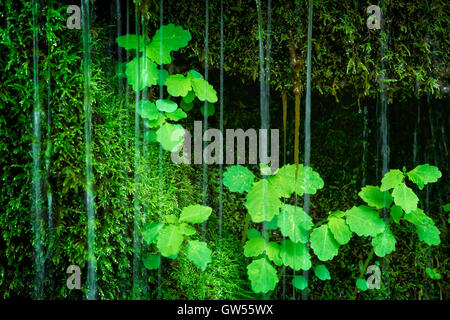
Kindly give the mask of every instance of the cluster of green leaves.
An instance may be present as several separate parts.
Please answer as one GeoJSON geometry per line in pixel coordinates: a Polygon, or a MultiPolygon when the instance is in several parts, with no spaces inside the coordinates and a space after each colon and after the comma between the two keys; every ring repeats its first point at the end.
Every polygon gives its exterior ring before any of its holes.
{"type": "MultiPolygon", "coordinates": [[[[224,174],[224,183],[232,192],[247,192],[245,205],[252,220],[257,223],[266,221],[268,229],[279,230],[282,236],[287,238],[281,243],[267,240],[268,235],[261,235],[257,229],[248,230],[248,240],[244,247],[244,255],[255,259],[248,267],[248,274],[255,292],[267,292],[274,289],[279,279],[276,271],[271,262],[277,266],[284,265],[294,270],[309,270],[312,266],[311,257],[307,243],[320,261],[332,260],[338,253],[339,247],[348,243],[354,233],[361,237],[371,237],[371,242],[376,256],[383,257],[395,250],[396,240],[389,226],[392,220],[396,223],[406,220],[415,226],[419,239],[430,245],[440,244],[439,231],[431,218],[426,215],[422,209],[418,208],[418,198],[412,189],[406,185],[406,177],[421,189],[428,183],[436,182],[442,175],[437,167],[423,164],[408,172],[403,172],[397,169],[391,170],[383,177],[381,186],[365,186],[358,194],[367,205],[354,206],[345,212],[339,211],[330,213],[326,220],[314,225],[311,217],[302,208],[284,203],[280,198],[290,198],[293,193],[301,197],[304,193],[313,194],[323,187],[323,181],[318,174],[310,168],[298,165],[297,180],[295,176],[296,165],[285,165],[273,175],[255,182],[255,177],[251,171],[241,166],[230,167],[224,174]],[[386,222],[379,216],[383,210],[388,210],[390,215],[386,222]]],[[[302,276],[295,276],[292,284],[302,291],[308,284],[302,276]]],[[[325,266],[316,266],[315,273],[320,280],[330,276],[325,266]]]]}
{"type": "Polygon", "coordinates": [[[180,217],[178,217],[174,214],[164,215],[164,222],[153,222],[146,224],[143,235],[143,239],[148,245],[153,247],[153,252],[147,253],[144,257],[143,263],[149,270],[157,269],[161,264],[160,256],[166,257],[172,259],[176,259],[181,251],[184,249],[187,257],[191,262],[201,270],[205,270],[207,266],[211,261],[211,251],[207,246],[206,242],[190,239],[190,237],[195,235],[197,231],[191,224],[201,224],[208,219],[212,211],[210,207],[199,205],[189,205],[182,210],[180,217]],[[181,247],[186,241],[185,248],[181,247]]]}
{"type": "Polygon", "coordinates": [[[166,151],[175,151],[180,148],[184,140],[184,129],[181,125],[173,123],[187,117],[186,112],[192,110],[195,97],[206,103],[208,116],[214,113],[214,104],[218,100],[216,91],[197,71],[191,70],[184,74],[170,74],[163,66],[172,63],[171,53],[185,47],[191,39],[191,33],[180,26],[168,24],[157,30],[151,41],[144,35],[127,34],[116,39],[118,45],[128,50],[136,50],[136,56],[130,61],[119,66],[119,75],[126,77],[134,91],[138,92],[148,87],[157,86],[165,86],[169,97],[164,99],[160,98],[155,101],[143,100],[139,103],[138,113],[144,120],[144,125],[149,128],[146,137],[148,141],[160,143],[166,151]],[[179,103],[173,100],[181,97],[179,103]]]}

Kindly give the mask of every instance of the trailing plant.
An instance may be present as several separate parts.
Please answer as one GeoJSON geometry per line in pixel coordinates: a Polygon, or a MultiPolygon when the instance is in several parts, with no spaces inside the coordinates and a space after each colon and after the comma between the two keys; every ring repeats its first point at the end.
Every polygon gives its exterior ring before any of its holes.
{"type": "Polygon", "coordinates": [[[136,94],[147,87],[158,86],[165,86],[168,97],[159,99],[141,100],[137,112],[144,120],[144,125],[149,129],[145,137],[148,141],[160,143],[165,150],[174,151],[181,147],[184,140],[185,129],[176,122],[187,117],[186,112],[192,110],[195,98],[205,102],[208,116],[214,113],[214,104],[218,100],[216,91],[202,76],[198,71],[191,70],[184,74],[170,74],[164,67],[172,62],[171,54],[186,46],[191,39],[191,33],[180,26],[168,24],[157,30],[151,41],[144,35],[127,34],[116,38],[117,44],[127,50],[135,50],[136,56],[130,61],[119,65],[119,76],[126,77],[136,94]]]}
{"type": "MultiPolygon", "coordinates": [[[[361,237],[370,237],[373,250],[369,255],[370,259],[374,253],[382,258],[395,250],[396,240],[389,225],[393,222],[399,224],[403,220],[413,224],[420,240],[429,245],[436,245],[440,243],[439,231],[432,220],[422,209],[418,208],[418,198],[414,192],[406,183],[406,178],[422,190],[425,184],[436,182],[442,175],[437,167],[428,164],[420,165],[408,172],[394,169],[386,173],[381,182],[381,186],[364,186],[358,195],[367,205],[354,206],[345,212],[339,211],[330,213],[326,219],[314,225],[312,218],[302,208],[285,203],[281,198],[289,199],[293,193],[301,197],[304,193],[314,194],[325,185],[319,174],[309,167],[298,165],[297,178],[295,178],[296,165],[290,164],[282,167],[273,175],[255,182],[255,175],[245,167],[235,166],[228,168],[224,175],[224,185],[234,192],[247,192],[245,205],[252,220],[256,223],[267,222],[267,229],[280,231],[276,234],[286,237],[285,241],[278,236],[275,241],[269,241],[267,233],[262,235],[257,229],[250,229],[247,233],[248,240],[244,247],[244,255],[254,259],[248,267],[248,274],[254,291],[264,293],[274,289],[279,280],[275,266],[289,267],[295,271],[308,270],[312,267],[309,246],[320,261],[332,260],[338,253],[340,246],[348,244],[354,233],[361,237]],[[380,216],[384,209],[390,215],[384,220],[380,216]]],[[[314,269],[316,276],[322,280],[331,278],[325,265],[316,265],[314,269]]],[[[302,276],[294,276],[292,283],[296,288],[302,290],[307,287],[307,280],[302,276]]],[[[365,289],[365,280],[359,278],[356,284],[358,288],[365,289]]]]}
{"type": "Polygon", "coordinates": [[[171,259],[176,259],[181,251],[185,252],[188,259],[197,267],[202,270],[205,270],[207,265],[211,262],[211,251],[207,246],[206,242],[190,239],[198,232],[191,224],[200,224],[207,220],[211,214],[212,210],[210,207],[201,205],[189,205],[183,209],[179,218],[174,214],[165,215],[162,222],[151,222],[146,225],[143,234],[143,239],[151,248],[151,252],[146,254],[143,261],[146,268],[151,270],[156,269],[161,265],[160,255],[171,259]],[[184,242],[186,244],[183,248],[184,242]]]}

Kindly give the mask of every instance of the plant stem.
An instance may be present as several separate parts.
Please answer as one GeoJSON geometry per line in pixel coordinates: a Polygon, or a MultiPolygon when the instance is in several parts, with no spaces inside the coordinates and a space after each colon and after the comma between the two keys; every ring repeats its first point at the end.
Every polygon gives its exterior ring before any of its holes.
{"type": "MultiPolygon", "coordinates": [[[[360,273],[358,277],[359,280],[363,275],[368,266],[369,262],[372,260],[374,252],[374,248],[372,246],[372,248],[364,263],[363,267],[360,269],[360,273]]],[[[354,295],[353,299],[355,300],[356,299],[357,291],[357,287],[355,287],[354,294],[354,295]]]]}
{"type": "Polygon", "coordinates": [[[247,237],[247,229],[248,231],[250,217],[248,213],[247,212],[245,219],[245,223],[244,228],[242,234],[242,238],[241,243],[243,246],[245,242],[247,237]]]}

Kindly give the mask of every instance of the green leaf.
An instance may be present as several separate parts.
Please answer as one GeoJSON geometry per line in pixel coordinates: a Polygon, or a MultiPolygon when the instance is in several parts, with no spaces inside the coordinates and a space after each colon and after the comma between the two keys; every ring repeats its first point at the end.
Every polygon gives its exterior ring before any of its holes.
{"type": "Polygon", "coordinates": [[[382,182],[380,189],[381,192],[383,192],[396,187],[399,184],[403,182],[404,176],[404,175],[400,170],[396,169],[391,170],[385,174],[381,182],[382,182]]]}
{"type": "Polygon", "coordinates": [[[116,42],[117,42],[119,46],[124,48],[127,50],[133,49],[137,49],[138,45],[138,40],[139,42],[139,51],[143,51],[145,39],[144,36],[138,36],[134,34],[128,34],[126,35],[120,36],[116,38],[116,42]]]}
{"type": "Polygon", "coordinates": [[[248,274],[251,284],[252,290],[256,293],[266,293],[269,291],[273,290],[278,282],[278,278],[276,269],[269,263],[265,257],[254,261],[247,266],[248,274]]]}
{"type": "Polygon", "coordinates": [[[179,221],[183,223],[183,221],[196,224],[197,223],[201,223],[207,220],[211,214],[212,212],[212,208],[205,206],[197,204],[195,205],[190,205],[184,208],[183,208],[179,221]]]}
{"type": "Polygon", "coordinates": [[[365,279],[357,279],[356,284],[356,286],[359,290],[364,291],[368,290],[367,284],[367,280],[365,279]]]}
{"type": "Polygon", "coordinates": [[[168,214],[170,215],[165,215],[164,217],[166,222],[169,223],[173,223],[171,224],[178,223],[178,219],[176,215],[172,214],[168,214]]]}
{"type": "Polygon", "coordinates": [[[284,265],[288,266],[296,271],[301,269],[305,270],[309,270],[311,266],[311,258],[308,249],[305,244],[299,243],[295,243],[288,239],[289,240],[285,240],[284,246],[281,250],[280,254],[284,265]]]}
{"type": "Polygon", "coordinates": [[[144,140],[147,142],[152,143],[157,142],[157,138],[156,133],[154,130],[146,130],[144,133],[144,140]]]}
{"type": "Polygon", "coordinates": [[[311,234],[310,239],[311,247],[316,255],[321,261],[325,261],[333,259],[338,253],[339,244],[334,238],[330,230],[329,229],[327,223],[315,229],[311,234]]]}
{"type": "Polygon", "coordinates": [[[245,205],[247,209],[250,216],[255,223],[259,223],[265,221],[271,221],[275,215],[279,215],[279,210],[282,204],[279,198],[278,193],[275,187],[265,179],[261,179],[261,180],[253,184],[252,189],[247,193],[245,205]]]}
{"type": "Polygon", "coordinates": [[[247,257],[253,257],[261,255],[264,251],[265,244],[265,240],[261,237],[256,237],[249,240],[248,240],[244,246],[244,255],[247,257]]]}
{"type": "Polygon", "coordinates": [[[163,125],[164,124],[166,119],[162,112],[158,112],[158,119],[154,120],[150,120],[144,119],[144,124],[146,127],[153,128],[157,128],[163,125]]]}
{"type": "Polygon", "coordinates": [[[191,80],[180,74],[176,74],[174,75],[170,75],[167,79],[165,83],[166,84],[168,93],[173,96],[182,96],[182,97],[186,96],[191,89],[191,80]]]}
{"type": "Polygon", "coordinates": [[[282,265],[281,253],[281,249],[279,245],[275,242],[268,242],[265,248],[265,252],[269,260],[273,261],[275,265],[280,266],[282,265]]]}
{"type": "Polygon", "coordinates": [[[150,270],[158,269],[158,268],[160,265],[160,255],[158,254],[154,254],[147,253],[144,257],[143,263],[146,268],[150,270]]]}
{"type": "MultiPolygon", "coordinates": [[[[193,90],[189,91],[187,95],[186,95],[182,98],[182,102],[186,103],[187,104],[194,105],[192,104],[191,104],[195,98],[195,94],[193,90]]],[[[187,111],[189,111],[188,109],[187,111]]]]}
{"type": "Polygon", "coordinates": [[[161,144],[164,149],[171,152],[177,151],[183,146],[185,130],[181,125],[177,124],[164,123],[156,132],[157,136],[157,141],[161,144]]]}
{"type": "MultiPolygon", "coordinates": [[[[214,104],[208,103],[208,102],[206,103],[207,117],[213,116],[215,112],[215,108],[214,104]]],[[[204,104],[202,104],[200,108],[200,112],[204,117],[204,104]]]]}
{"type": "Polygon", "coordinates": [[[420,190],[422,190],[425,184],[436,182],[442,175],[442,174],[436,166],[432,166],[428,164],[423,164],[425,165],[420,165],[415,168],[407,173],[408,178],[418,186],[420,190]]]}
{"type": "Polygon", "coordinates": [[[211,250],[207,246],[205,242],[194,240],[188,242],[186,249],[188,259],[196,266],[203,271],[205,270],[207,266],[211,261],[211,250]]]}
{"type": "Polygon", "coordinates": [[[281,212],[278,217],[278,227],[280,228],[282,235],[288,237],[295,243],[300,242],[305,243],[308,241],[309,231],[313,225],[312,219],[302,208],[295,206],[283,204],[281,208],[281,212]]]}
{"type": "Polygon", "coordinates": [[[443,206],[443,210],[446,212],[449,212],[450,210],[450,203],[447,204],[443,206]]]}
{"type": "Polygon", "coordinates": [[[169,113],[166,113],[165,115],[168,119],[173,121],[177,121],[181,119],[187,118],[187,114],[182,110],[179,108],[174,111],[169,113]]]}
{"type": "Polygon", "coordinates": [[[260,232],[256,229],[252,228],[253,229],[248,229],[247,232],[247,238],[250,239],[258,237],[262,237],[261,236],[260,232]]]}
{"type": "Polygon", "coordinates": [[[335,216],[330,216],[328,219],[328,226],[334,238],[339,244],[343,245],[347,243],[348,243],[352,236],[352,233],[349,227],[343,218],[339,218],[335,216]]]}
{"type": "Polygon", "coordinates": [[[439,280],[441,279],[441,275],[438,273],[436,269],[427,267],[425,270],[427,274],[430,278],[430,279],[434,279],[439,280]]]}
{"type": "Polygon", "coordinates": [[[143,238],[145,242],[149,245],[155,242],[161,230],[164,226],[164,224],[160,223],[150,223],[146,225],[143,234],[143,238]]]}
{"type": "Polygon", "coordinates": [[[140,91],[147,87],[157,84],[159,77],[159,72],[156,65],[151,61],[142,57],[136,57],[126,64],[126,75],[129,83],[132,87],[134,91],[140,91]]]}
{"type": "Polygon", "coordinates": [[[429,245],[439,245],[441,241],[440,240],[440,233],[439,229],[435,226],[434,222],[430,217],[426,215],[422,209],[418,208],[417,209],[408,213],[404,214],[404,219],[412,223],[416,226],[416,231],[419,237],[419,240],[423,241],[429,245]]]}
{"type": "Polygon", "coordinates": [[[379,188],[376,186],[372,186],[368,185],[368,186],[363,187],[359,193],[358,194],[367,204],[378,209],[387,208],[392,204],[393,200],[393,199],[390,193],[386,191],[385,192],[381,192],[379,188]]]}
{"type": "Polygon", "coordinates": [[[254,174],[247,168],[243,166],[239,165],[233,165],[235,166],[228,167],[226,171],[224,172],[223,177],[223,184],[230,189],[231,192],[243,193],[244,191],[248,192],[252,188],[255,178],[254,174]]]}
{"type": "Polygon", "coordinates": [[[417,209],[417,205],[419,200],[418,198],[413,191],[413,190],[406,186],[406,184],[402,183],[395,187],[392,193],[393,199],[394,197],[395,204],[401,207],[407,213],[417,209]]]}
{"type": "Polygon", "coordinates": [[[168,70],[161,68],[159,69],[158,70],[158,80],[157,84],[160,86],[166,85],[164,84],[169,76],[168,70]]]}
{"type": "Polygon", "coordinates": [[[181,223],[180,226],[181,231],[184,235],[189,236],[193,235],[197,233],[196,229],[192,226],[185,223],[181,223]]]}
{"type": "Polygon", "coordinates": [[[274,218],[270,221],[266,223],[266,227],[271,230],[275,230],[278,229],[278,216],[274,216],[274,218]]]}
{"type": "Polygon", "coordinates": [[[143,118],[150,120],[157,120],[159,117],[159,112],[156,107],[156,105],[152,102],[148,100],[141,100],[138,107],[138,114],[143,118]]]}
{"type": "Polygon", "coordinates": [[[369,236],[373,237],[375,236],[384,230],[385,225],[384,221],[380,218],[378,213],[369,207],[362,205],[364,206],[352,207],[350,210],[346,211],[346,221],[352,231],[356,233],[359,236],[369,236]]]}
{"type": "Polygon", "coordinates": [[[301,163],[298,167],[297,175],[297,179],[295,179],[295,175],[296,167],[294,163],[289,165],[285,165],[279,169],[277,173],[269,178],[270,181],[279,188],[280,192],[280,196],[286,198],[290,197],[293,192],[296,192],[297,195],[301,196],[305,193],[311,194],[315,194],[317,190],[323,187],[324,183],[319,174],[309,167],[304,167],[301,163]],[[309,177],[308,178],[305,185],[305,177],[309,177]]]}
{"type": "Polygon", "coordinates": [[[169,25],[164,25],[158,30],[156,32],[151,42],[147,47],[147,56],[154,61],[159,64],[167,64],[171,63],[171,59],[170,55],[171,51],[176,51],[181,48],[186,46],[191,39],[191,35],[189,31],[185,30],[180,26],[176,26],[173,24],[167,24],[169,25]]]}
{"type": "Polygon", "coordinates": [[[326,280],[331,280],[331,277],[329,272],[325,265],[321,264],[322,265],[318,265],[314,268],[314,272],[317,277],[321,280],[325,281],[326,280]]]}
{"type": "Polygon", "coordinates": [[[374,249],[375,254],[380,257],[383,257],[388,254],[396,250],[395,249],[396,240],[392,233],[387,225],[385,225],[385,229],[384,232],[380,233],[372,239],[372,245],[374,249]]]}
{"type": "Polygon", "coordinates": [[[211,103],[214,103],[218,101],[217,94],[212,85],[211,85],[205,80],[201,78],[196,78],[198,79],[191,79],[191,84],[194,91],[197,97],[200,101],[204,101],[206,100],[211,103]]]}
{"type": "Polygon", "coordinates": [[[390,209],[390,215],[394,221],[398,224],[400,221],[403,215],[403,211],[401,207],[396,205],[393,205],[390,209]]]}
{"type": "Polygon", "coordinates": [[[187,73],[187,77],[191,79],[201,79],[203,78],[202,74],[201,74],[195,70],[191,70],[187,73]]]}
{"type": "Polygon", "coordinates": [[[177,106],[176,102],[172,101],[169,99],[159,99],[157,100],[156,101],[156,106],[159,111],[168,112],[168,113],[173,112],[178,108],[178,104],[177,106]]]}
{"type": "Polygon", "coordinates": [[[181,245],[184,239],[183,234],[179,225],[170,224],[163,227],[158,236],[157,237],[157,246],[162,256],[167,257],[177,255],[180,250],[181,245]]]}
{"type": "Polygon", "coordinates": [[[193,102],[187,103],[183,100],[181,100],[180,107],[186,112],[187,112],[193,109],[193,102]]]}
{"type": "Polygon", "coordinates": [[[293,277],[292,283],[295,288],[299,290],[303,290],[307,288],[308,287],[308,283],[305,277],[301,275],[297,275],[293,277]]]}

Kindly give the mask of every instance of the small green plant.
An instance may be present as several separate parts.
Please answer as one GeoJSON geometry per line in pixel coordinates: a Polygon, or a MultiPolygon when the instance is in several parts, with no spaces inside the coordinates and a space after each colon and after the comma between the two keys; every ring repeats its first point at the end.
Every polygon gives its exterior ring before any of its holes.
{"type": "MultiPolygon", "coordinates": [[[[247,192],[245,205],[252,220],[256,223],[266,222],[268,229],[279,230],[276,241],[268,241],[268,236],[255,229],[248,230],[247,235],[248,240],[244,247],[244,255],[254,259],[248,267],[248,274],[254,291],[264,293],[274,289],[279,280],[275,267],[289,267],[294,270],[309,270],[312,266],[309,246],[320,261],[332,260],[338,253],[340,246],[347,244],[354,233],[361,237],[370,237],[374,253],[381,258],[395,250],[396,240],[389,226],[393,222],[398,224],[405,221],[413,224],[420,240],[430,245],[436,245],[440,243],[439,231],[431,218],[426,215],[422,209],[418,208],[418,198],[413,191],[406,183],[406,177],[422,190],[425,184],[435,182],[442,176],[438,168],[427,164],[421,165],[410,171],[391,170],[383,177],[381,187],[368,185],[362,188],[358,195],[367,205],[354,206],[345,212],[339,211],[330,213],[326,219],[314,224],[311,217],[302,208],[285,203],[281,198],[289,199],[294,192],[298,196],[305,194],[314,194],[325,185],[319,174],[310,168],[301,165],[297,167],[291,164],[283,166],[273,175],[255,182],[255,177],[251,171],[241,166],[230,167],[224,174],[224,185],[234,192],[247,192]],[[389,211],[389,217],[384,221],[380,216],[383,210],[389,211]],[[284,241],[280,236],[287,237],[284,241]]],[[[318,279],[324,280],[332,278],[324,265],[317,265],[313,268],[318,279]]],[[[301,276],[294,276],[292,284],[301,291],[307,287],[307,280],[301,276]]],[[[356,286],[362,290],[366,289],[365,279],[357,279],[356,286]]]]}
{"type": "Polygon", "coordinates": [[[172,259],[176,259],[181,251],[185,252],[188,259],[197,267],[202,270],[205,270],[207,266],[211,261],[211,251],[205,242],[190,239],[198,232],[191,224],[200,224],[207,220],[211,214],[212,210],[210,207],[199,205],[190,205],[183,209],[179,218],[175,214],[164,215],[164,222],[151,222],[146,225],[143,234],[143,239],[151,248],[151,253],[146,254],[143,261],[146,268],[150,270],[159,268],[160,262],[160,255],[172,259]],[[183,248],[184,242],[186,244],[183,248]]]}
{"type": "Polygon", "coordinates": [[[137,112],[144,120],[144,125],[149,128],[144,138],[151,142],[159,142],[166,151],[174,151],[181,147],[184,140],[185,129],[179,124],[173,123],[187,117],[186,112],[192,110],[194,99],[197,98],[201,101],[207,101],[207,116],[214,114],[214,104],[218,100],[216,91],[197,71],[191,70],[184,74],[170,74],[164,67],[172,62],[171,53],[185,47],[191,39],[190,32],[172,24],[167,24],[157,30],[151,41],[144,36],[129,34],[116,38],[118,45],[128,50],[136,50],[136,56],[130,61],[119,65],[119,76],[126,77],[133,90],[137,93],[145,88],[155,86],[165,86],[169,98],[161,98],[154,101],[146,100],[141,100],[137,112]]]}
{"type": "Polygon", "coordinates": [[[441,274],[438,273],[436,269],[427,267],[425,270],[427,274],[430,278],[430,279],[439,280],[441,279],[441,274]]]}

